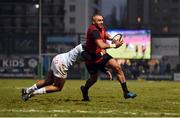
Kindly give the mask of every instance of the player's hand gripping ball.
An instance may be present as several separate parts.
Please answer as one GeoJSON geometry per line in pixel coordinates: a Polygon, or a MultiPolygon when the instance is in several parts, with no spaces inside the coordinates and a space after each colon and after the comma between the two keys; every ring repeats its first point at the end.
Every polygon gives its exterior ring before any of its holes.
{"type": "Polygon", "coordinates": [[[118,42],[122,42],[123,40],[122,35],[116,35],[114,38],[113,36],[112,43],[118,42]]]}

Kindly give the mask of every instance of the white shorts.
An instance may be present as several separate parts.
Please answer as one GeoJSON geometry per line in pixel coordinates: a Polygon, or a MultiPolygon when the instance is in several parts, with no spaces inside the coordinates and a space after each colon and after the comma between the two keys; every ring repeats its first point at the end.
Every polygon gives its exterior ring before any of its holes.
{"type": "Polygon", "coordinates": [[[55,76],[59,78],[63,78],[63,79],[67,78],[67,74],[68,68],[66,68],[66,66],[61,62],[59,58],[55,57],[54,57],[51,64],[51,69],[53,72],[54,76],[55,76]]]}

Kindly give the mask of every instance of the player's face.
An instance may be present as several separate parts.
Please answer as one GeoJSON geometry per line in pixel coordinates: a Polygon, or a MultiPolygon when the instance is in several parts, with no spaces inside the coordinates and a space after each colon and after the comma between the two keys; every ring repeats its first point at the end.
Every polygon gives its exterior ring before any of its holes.
{"type": "Polygon", "coordinates": [[[104,27],[103,22],[103,17],[101,16],[96,16],[95,15],[94,20],[95,25],[99,27],[99,28],[103,28],[104,27]]]}

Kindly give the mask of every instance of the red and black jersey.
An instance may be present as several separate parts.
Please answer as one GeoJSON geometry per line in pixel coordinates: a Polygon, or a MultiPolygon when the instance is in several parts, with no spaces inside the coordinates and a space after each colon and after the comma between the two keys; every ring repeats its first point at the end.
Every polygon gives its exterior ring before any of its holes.
{"type": "MultiPolygon", "coordinates": [[[[105,28],[100,29],[95,26],[96,25],[91,25],[89,28],[87,33],[86,46],[87,51],[92,54],[98,54],[102,51],[102,47],[101,49],[96,43],[96,40],[101,40],[105,41],[105,35],[106,31],[105,28]]],[[[101,58],[97,58],[94,60],[96,63],[101,61],[103,59],[101,58]]]]}

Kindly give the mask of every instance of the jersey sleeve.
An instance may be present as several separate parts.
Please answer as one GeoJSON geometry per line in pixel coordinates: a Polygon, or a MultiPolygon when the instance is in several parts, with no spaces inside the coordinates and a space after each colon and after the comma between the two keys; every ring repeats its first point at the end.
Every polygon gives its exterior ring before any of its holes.
{"type": "Polygon", "coordinates": [[[100,33],[96,30],[95,30],[91,32],[90,37],[92,40],[102,39],[101,38],[100,33]]]}

